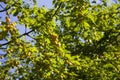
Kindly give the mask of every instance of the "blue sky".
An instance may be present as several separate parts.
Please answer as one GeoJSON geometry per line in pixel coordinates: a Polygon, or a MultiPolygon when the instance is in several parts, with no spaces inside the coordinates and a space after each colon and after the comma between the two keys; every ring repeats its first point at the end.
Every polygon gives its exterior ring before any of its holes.
{"type": "Polygon", "coordinates": [[[52,6],[52,0],[37,0],[38,2],[38,4],[40,7],[44,5],[48,8],[51,8],[52,6]]]}

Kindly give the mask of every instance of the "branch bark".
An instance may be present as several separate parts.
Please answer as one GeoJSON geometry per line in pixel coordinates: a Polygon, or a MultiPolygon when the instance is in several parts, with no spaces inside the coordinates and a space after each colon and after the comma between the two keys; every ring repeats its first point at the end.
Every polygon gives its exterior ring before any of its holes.
{"type": "Polygon", "coordinates": [[[0,3],[1,8],[2,6],[3,10],[0,10],[0,12],[2,12],[6,11],[10,9],[10,7],[6,8],[3,8],[3,7],[0,3]]]}
{"type": "Polygon", "coordinates": [[[55,12],[52,17],[54,17],[56,15],[60,8],[62,4],[62,2],[61,2],[55,12]]]}
{"type": "MultiPolygon", "coordinates": [[[[24,36],[29,34],[35,30],[32,30],[19,36],[16,38],[20,38],[24,36]]],[[[0,47],[4,46],[11,43],[11,42],[15,40],[11,40],[3,44],[0,44],[0,47]]]]}

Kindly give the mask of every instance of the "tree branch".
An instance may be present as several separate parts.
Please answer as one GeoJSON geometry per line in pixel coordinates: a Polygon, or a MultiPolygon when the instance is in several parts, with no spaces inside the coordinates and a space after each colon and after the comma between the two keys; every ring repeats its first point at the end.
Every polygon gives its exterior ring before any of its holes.
{"type": "Polygon", "coordinates": [[[28,34],[27,36],[35,40],[37,40],[28,34]]]}
{"type": "Polygon", "coordinates": [[[0,7],[4,9],[4,8],[0,3],[0,7]]]}
{"type": "Polygon", "coordinates": [[[10,6],[14,6],[16,3],[12,4],[7,8],[4,8],[0,3],[0,5],[3,9],[4,10],[0,10],[0,12],[3,12],[8,10],[12,7],[10,6]]]}
{"type": "Polygon", "coordinates": [[[52,17],[56,15],[62,4],[62,2],[61,2],[55,12],[52,17]]]}
{"type": "Polygon", "coordinates": [[[25,33],[17,37],[17,38],[21,38],[21,37],[29,34],[35,30],[31,30],[31,31],[25,33]]]}
{"type": "Polygon", "coordinates": [[[6,48],[0,48],[1,49],[8,49],[6,48]]]}
{"type": "MultiPolygon", "coordinates": [[[[16,38],[20,38],[24,36],[29,34],[35,30],[32,30],[19,36],[16,38]]],[[[13,41],[15,41],[13,40],[15,39],[11,40],[3,44],[0,44],[0,47],[4,46],[11,43],[13,41]]]]}
{"type": "MultiPolygon", "coordinates": [[[[4,10],[0,10],[0,12],[3,12],[8,10],[9,9],[11,8],[9,7],[7,8],[2,9],[4,10]]],[[[1,5],[0,6],[3,8],[1,5]]]]}

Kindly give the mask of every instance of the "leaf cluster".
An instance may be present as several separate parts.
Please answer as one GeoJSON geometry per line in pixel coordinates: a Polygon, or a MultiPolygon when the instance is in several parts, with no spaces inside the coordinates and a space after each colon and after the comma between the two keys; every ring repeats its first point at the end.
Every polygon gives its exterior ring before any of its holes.
{"type": "Polygon", "coordinates": [[[2,10],[0,12],[6,12],[6,20],[1,20],[0,29],[0,41],[5,41],[5,43],[0,43],[0,49],[4,50],[5,55],[1,56],[1,58],[6,60],[4,63],[0,62],[0,80],[4,79],[7,80],[17,80],[15,79],[24,80],[81,80],[119,80],[120,78],[119,73],[120,75],[120,17],[119,4],[115,4],[107,5],[107,0],[103,0],[100,4],[95,3],[94,5],[87,0],[53,0],[53,8],[48,10],[45,6],[39,7],[36,0],[31,0],[31,4],[26,2],[22,0],[5,0],[0,2],[4,2],[5,8],[2,10]],[[11,16],[12,16],[18,20],[15,21],[12,20],[11,16]],[[18,29],[24,29],[23,33],[18,29]]]}

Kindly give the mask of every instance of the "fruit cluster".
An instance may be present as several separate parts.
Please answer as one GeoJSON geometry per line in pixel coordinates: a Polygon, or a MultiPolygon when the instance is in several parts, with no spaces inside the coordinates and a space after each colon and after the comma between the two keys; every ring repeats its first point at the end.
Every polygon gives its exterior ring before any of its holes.
{"type": "Polygon", "coordinates": [[[50,33],[51,40],[52,44],[58,46],[56,47],[60,47],[60,44],[58,39],[58,35],[56,34],[50,33]]]}

